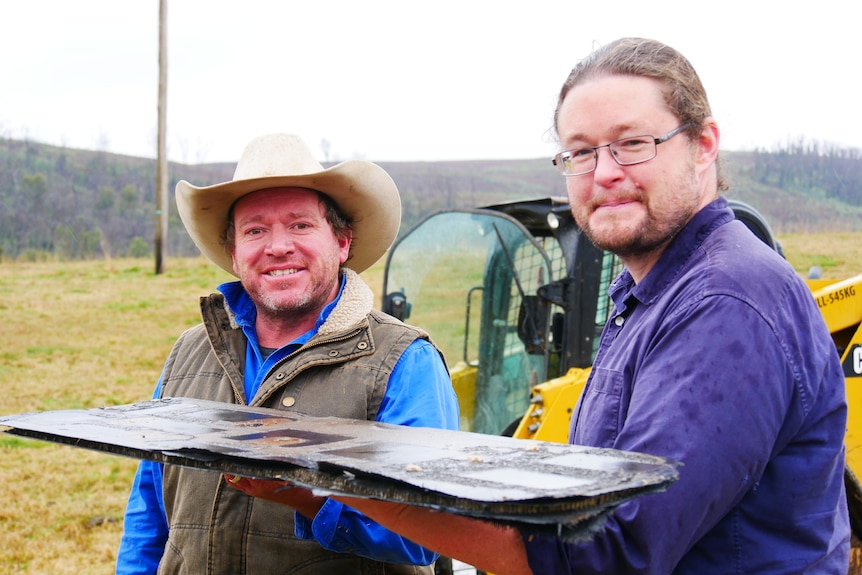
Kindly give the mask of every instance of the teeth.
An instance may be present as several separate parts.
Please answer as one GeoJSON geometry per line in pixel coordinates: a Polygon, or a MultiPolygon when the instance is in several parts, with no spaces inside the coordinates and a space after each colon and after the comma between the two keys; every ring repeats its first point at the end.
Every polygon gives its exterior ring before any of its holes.
{"type": "Polygon", "coordinates": [[[296,273],[297,269],[287,269],[285,270],[274,270],[270,272],[269,271],[269,275],[274,276],[278,276],[289,275],[295,273],[296,273]]]}

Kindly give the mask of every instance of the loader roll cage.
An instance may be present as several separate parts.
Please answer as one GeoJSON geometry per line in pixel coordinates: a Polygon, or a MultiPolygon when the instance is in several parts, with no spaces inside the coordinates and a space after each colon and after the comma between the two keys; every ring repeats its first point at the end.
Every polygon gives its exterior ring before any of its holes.
{"type": "Polygon", "coordinates": [[[574,224],[565,198],[547,198],[472,209],[438,211],[424,218],[397,242],[389,252],[384,278],[382,310],[427,330],[446,356],[462,409],[462,430],[496,434],[507,433],[528,408],[531,386],[566,372],[571,367],[588,367],[592,362],[598,335],[607,317],[603,295],[615,274],[614,259],[594,247],[574,224]]]}

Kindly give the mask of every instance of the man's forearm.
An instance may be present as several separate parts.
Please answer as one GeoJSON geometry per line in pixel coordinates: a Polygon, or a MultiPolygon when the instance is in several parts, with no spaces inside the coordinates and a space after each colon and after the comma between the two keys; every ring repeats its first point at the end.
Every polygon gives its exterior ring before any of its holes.
{"type": "Polygon", "coordinates": [[[452,514],[421,507],[369,499],[335,496],[333,498],[363,513],[380,524],[416,543],[443,555],[463,561],[482,570],[500,575],[533,575],[527,561],[523,539],[517,529],[486,521],[452,514]]]}

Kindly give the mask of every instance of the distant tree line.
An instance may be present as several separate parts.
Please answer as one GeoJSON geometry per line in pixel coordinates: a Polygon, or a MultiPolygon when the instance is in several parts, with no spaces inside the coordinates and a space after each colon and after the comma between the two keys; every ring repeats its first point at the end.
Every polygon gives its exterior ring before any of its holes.
{"type": "Polygon", "coordinates": [[[813,195],[818,195],[854,206],[862,206],[862,150],[853,148],[843,148],[830,144],[798,138],[771,151],[760,149],[755,151],[752,155],[748,174],[754,181],[781,189],[805,190],[813,195]]]}
{"type": "MultiPolygon", "coordinates": [[[[69,260],[120,257],[145,257],[151,254],[155,225],[155,162],[151,160],[55,147],[29,142],[0,139],[0,255],[5,259],[49,259],[69,260]]],[[[174,206],[170,212],[169,253],[182,256],[196,254],[196,249],[183,229],[174,206]]]]}
{"type": "MultiPolygon", "coordinates": [[[[152,255],[155,226],[155,160],[74,149],[0,138],[0,260],[71,260],[152,255]]],[[[735,152],[726,155],[723,169],[733,182],[733,195],[757,207],[769,219],[775,231],[862,230],[862,151],[798,140],[773,151],[735,152]]],[[[565,195],[565,179],[554,170],[548,158],[547,159],[380,163],[398,184],[402,206],[402,233],[434,210],[485,206],[517,199],[565,195]]],[[[199,254],[183,227],[175,208],[173,193],[176,182],[183,178],[197,185],[210,185],[232,179],[235,164],[188,165],[171,163],[169,167],[170,208],[167,247],[170,256],[190,256],[199,254]]]]}

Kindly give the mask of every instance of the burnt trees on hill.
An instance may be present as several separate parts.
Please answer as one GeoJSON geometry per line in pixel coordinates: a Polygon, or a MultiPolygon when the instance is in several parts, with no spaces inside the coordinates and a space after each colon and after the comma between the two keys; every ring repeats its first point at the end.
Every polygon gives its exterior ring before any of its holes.
{"type": "Polygon", "coordinates": [[[834,200],[853,206],[862,206],[862,150],[842,148],[832,145],[801,139],[783,145],[774,151],[756,150],[752,155],[749,174],[754,181],[783,189],[804,190],[814,195],[834,200]]]}
{"type": "MultiPolygon", "coordinates": [[[[156,221],[155,196],[155,160],[79,150],[0,138],[0,259],[85,259],[127,256],[142,257],[152,255],[156,221]]],[[[774,151],[723,152],[725,174],[732,181],[731,195],[753,205],[767,217],[775,233],[862,230],[862,151],[797,140],[774,151]]],[[[402,234],[430,212],[440,209],[479,207],[511,200],[565,195],[565,181],[546,158],[535,159],[381,163],[397,183],[402,199],[402,234]]],[[[169,189],[172,193],[180,178],[203,186],[231,180],[235,164],[188,165],[172,163],[169,167],[169,189]]],[[[183,228],[171,196],[167,253],[171,256],[193,256],[199,253],[183,228]]]]}
{"type": "MultiPolygon", "coordinates": [[[[152,253],[151,242],[155,226],[153,161],[88,151],[72,150],[27,142],[0,139],[0,254],[1,258],[37,260],[52,258],[64,260],[102,258],[152,253]]],[[[175,234],[172,254],[180,256],[197,254],[197,250],[186,234],[175,234]]],[[[178,229],[182,228],[174,207],[171,217],[178,229]]]]}

